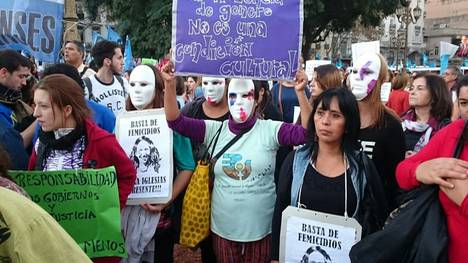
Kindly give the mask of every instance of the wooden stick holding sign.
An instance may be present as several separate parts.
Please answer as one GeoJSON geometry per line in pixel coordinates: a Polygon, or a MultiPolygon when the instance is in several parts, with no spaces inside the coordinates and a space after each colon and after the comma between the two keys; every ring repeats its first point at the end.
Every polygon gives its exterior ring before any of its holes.
{"type": "Polygon", "coordinates": [[[290,206],[283,211],[282,216],[280,243],[280,262],[314,262],[341,263],[350,262],[349,255],[352,246],[361,239],[362,226],[353,218],[346,218],[342,216],[333,215],[290,206]]]}
{"type": "Polygon", "coordinates": [[[133,189],[127,201],[127,205],[135,205],[148,203],[155,204],[164,204],[171,200],[172,195],[173,175],[173,135],[172,130],[168,127],[163,109],[151,109],[146,110],[127,112],[121,114],[117,117],[116,130],[116,134],[118,141],[129,157],[134,163],[137,170],[137,179],[133,189]]]}

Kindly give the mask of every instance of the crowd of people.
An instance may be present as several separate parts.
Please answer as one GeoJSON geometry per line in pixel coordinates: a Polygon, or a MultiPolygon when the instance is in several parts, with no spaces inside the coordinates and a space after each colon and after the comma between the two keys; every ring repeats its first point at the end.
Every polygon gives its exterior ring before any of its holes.
{"type": "MultiPolygon", "coordinates": [[[[462,76],[456,66],[449,67],[443,76],[427,73],[411,75],[406,72],[391,72],[381,54],[369,53],[361,55],[346,72],[331,64],[316,67],[310,82],[304,69],[298,69],[294,81],[272,81],[201,76],[175,76],[172,62],[156,65],[138,65],[124,77],[122,48],[116,43],[102,39],[91,49],[92,65],[84,65],[84,45],[78,41],[69,41],[64,45],[63,62],[47,66],[42,72],[37,72],[35,64],[15,50],[0,50],[0,201],[0,261],[29,262],[173,262],[174,246],[178,242],[182,199],[198,162],[211,144],[214,153],[225,152],[213,166],[214,181],[212,186],[210,235],[199,244],[203,262],[279,262],[282,212],[289,206],[354,218],[362,227],[362,239],[382,229],[390,213],[400,205],[400,198],[406,191],[425,185],[439,186],[439,197],[447,222],[449,262],[464,262],[468,256],[466,245],[468,233],[468,129],[463,120],[468,120],[468,76],[462,76]],[[27,170],[50,171],[105,168],[115,166],[121,215],[122,233],[128,253],[128,259],[116,257],[98,257],[89,259],[58,223],[31,200],[29,195],[8,174],[8,170],[27,170]],[[116,118],[124,112],[163,108],[168,125],[173,131],[174,177],[171,200],[163,204],[126,205],[139,171],[154,172],[147,167],[154,157],[141,155],[136,144],[129,157],[114,136],[116,118]],[[381,100],[382,85],[389,82],[393,86],[387,103],[381,100]],[[452,157],[460,137],[464,144],[458,160],[452,157]],[[298,118],[293,112],[297,106],[301,110],[298,118]]],[[[152,142],[143,137],[137,142],[151,147],[152,142]]]]}

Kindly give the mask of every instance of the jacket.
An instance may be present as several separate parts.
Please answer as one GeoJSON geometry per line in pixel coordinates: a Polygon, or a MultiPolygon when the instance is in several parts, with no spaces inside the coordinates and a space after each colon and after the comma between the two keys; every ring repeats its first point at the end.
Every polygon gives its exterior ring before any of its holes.
{"type": "MultiPolygon", "coordinates": [[[[423,149],[415,155],[401,162],[398,166],[396,172],[397,181],[401,188],[408,190],[418,187],[420,185],[415,176],[416,169],[423,162],[437,158],[444,157],[452,157],[455,148],[464,125],[464,120],[458,120],[439,131],[423,149]]],[[[468,251],[466,247],[468,240],[468,196],[466,196],[460,206],[456,205],[445,193],[439,190],[439,199],[447,218],[447,223],[449,239],[449,262],[454,263],[460,263],[465,262],[468,257],[468,251]]],[[[461,152],[460,159],[468,161],[468,148],[465,143],[465,146],[461,152]]]]}

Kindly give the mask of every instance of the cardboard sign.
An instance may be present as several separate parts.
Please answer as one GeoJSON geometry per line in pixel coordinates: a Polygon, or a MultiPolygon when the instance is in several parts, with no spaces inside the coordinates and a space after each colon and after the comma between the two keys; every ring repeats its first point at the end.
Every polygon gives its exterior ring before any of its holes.
{"type": "Polygon", "coordinates": [[[64,6],[64,0],[36,0],[32,1],[16,0],[2,0],[0,3],[0,49],[5,48],[14,48],[18,46],[18,42],[10,42],[1,35],[7,35],[13,37],[12,40],[16,37],[28,45],[30,49],[22,51],[33,52],[30,55],[34,56],[38,61],[49,62],[56,62],[58,59],[58,55],[61,48],[61,42],[64,6]]]}
{"type": "Polygon", "coordinates": [[[233,78],[247,78],[268,80],[275,79],[293,80],[299,65],[298,63],[301,51],[302,40],[303,6],[302,0],[249,1],[245,0],[228,1],[210,0],[173,0],[173,24],[172,47],[176,73],[183,75],[219,76],[233,78]]]}
{"type": "Polygon", "coordinates": [[[391,91],[391,84],[390,82],[386,82],[381,85],[381,101],[384,103],[388,102],[391,91]]]}
{"type": "Polygon", "coordinates": [[[306,60],[306,65],[305,70],[308,77],[308,81],[312,81],[314,72],[316,67],[323,65],[331,64],[331,61],[329,60],[308,60],[307,62],[306,60]]]}
{"type": "Polygon", "coordinates": [[[137,170],[137,180],[127,202],[128,205],[134,205],[146,203],[166,203],[172,198],[173,170],[173,137],[172,130],[168,127],[165,116],[164,109],[153,109],[137,111],[125,112],[117,116],[116,129],[116,136],[120,144],[130,158],[134,163],[137,170]]]}
{"type": "Polygon", "coordinates": [[[9,174],[19,186],[23,187],[30,196],[32,200],[49,213],[70,235],[90,258],[111,256],[126,257],[126,251],[121,231],[120,209],[116,171],[114,166],[102,169],[67,170],[46,172],[40,171],[9,171],[9,174]]]}
{"type": "Polygon", "coordinates": [[[280,262],[290,263],[305,262],[336,262],[343,263],[350,262],[349,255],[352,246],[360,240],[362,228],[355,219],[312,211],[290,206],[283,211],[282,216],[280,243],[280,262]]]}
{"type": "Polygon", "coordinates": [[[371,52],[379,54],[380,52],[380,41],[373,41],[371,42],[363,42],[352,44],[352,56],[353,64],[357,59],[357,58],[366,53],[370,53],[371,52]]]}

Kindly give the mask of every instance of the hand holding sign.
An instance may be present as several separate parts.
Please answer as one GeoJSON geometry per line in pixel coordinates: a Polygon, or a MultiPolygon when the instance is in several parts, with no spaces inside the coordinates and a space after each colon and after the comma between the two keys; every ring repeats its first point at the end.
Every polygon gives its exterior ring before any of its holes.
{"type": "Polygon", "coordinates": [[[307,85],[307,81],[308,79],[304,69],[300,68],[299,68],[296,73],[295,78],[295,87],[296,91],[300,91],[300,92],[304,91],[307,85]]]}
{"type": "Polygon", "coordinates": [[[141,207],[147,211],[153,213],[161,213],[165,208],[169,206],[171,202],[169,202],[165,204],[142,204],[141,207]]]}

